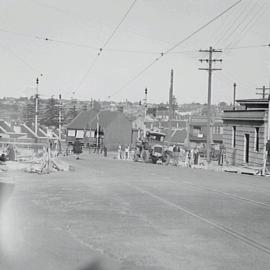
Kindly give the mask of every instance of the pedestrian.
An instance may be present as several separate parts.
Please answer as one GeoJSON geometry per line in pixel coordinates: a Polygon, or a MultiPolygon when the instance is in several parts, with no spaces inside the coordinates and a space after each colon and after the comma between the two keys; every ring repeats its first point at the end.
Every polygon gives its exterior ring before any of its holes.
{"type": "Polygon", "coordinates": [[[125,151],[125,159],[128,160],[129,158],[129,146],[126,146],[125,151]]]}
{"type": "Polygon", "coordinates": [[[190,150],[186,150],[186,154],[185,163],[186,167],[191,167],[191,151],[190,150]]]}
{"type": "Polygon", "coordinates": [[[76,156],[77,161],[79,158],[79,156],[82,152],[82,146],[80,140],[76,140],[74,143],[73,147],[73,151],[76,156]]]}
{"type": "Polygon", "coordinates": [[[119,143],[117,155],[117,159],[121,160],[119,159],[121,159],[121,154],[122,156],[121,152],[122,152],[121,146],[119,143]]]}
{"type": "Polygon", "coordinates": [[[107,157],[107,147],[105,145],[103,151],[104,149],[104,157],[107,157]]]}
{"type": "Polygon", "coordinates": [[[176,166],[178,165],[178,159],[177,154],[178,148],[177,150],[178,146],[174,145],[173,148],[173,165],[176,166]]]}
{"type": "Polygon", "coordinates": [[[219,166],[223,166],[224,157],[225,149],[224,145],[222,144],[221,143],[220,147],[218,160],[218,164],[219,166]]]}
{"type": "Polygon", "coordinates": [[[197,147],[196,146],[193,152],[194,164],[194,165],[198,165],[199,156],[199,152],[197,147]]]}

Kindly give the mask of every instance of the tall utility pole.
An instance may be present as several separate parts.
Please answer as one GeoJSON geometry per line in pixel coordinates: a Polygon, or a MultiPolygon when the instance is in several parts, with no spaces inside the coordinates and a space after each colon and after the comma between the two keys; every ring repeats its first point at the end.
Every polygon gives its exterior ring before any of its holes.
{"type": "Polygon", "coordinates": [[[208,71],[208,98],[207,117],[207,162],[210,163],[211,161],[211,155],[210,157],[211,151],[212,134],[211,129],[211,92],[212,76],[212,72],[216,70],[222,70],[219,68],[214,68],[213,69],[212,64],[218,62],[222,62],[222,59],[213,59],[213,53],[220,52],[222,52],[222,50],[217,50],[211,47],[207,50],[200,50],[200,52],[205,52],[209,53],[209,57],[206,59],[202,59],[198,60],[202,63],[203,62],[209,63],[207,68],[199,68],[200,70],[204,70],[208,71]]]}
{"type": "Polygon", "coordinates": [[[169,135],[171,139],[172,131],[172,126],[173,110],[173,68],[171,71],[170,78],[170,82],[169,99],[169,135]]]}
{"type": "Polygon", "coordinates": [[[36,88],[35,103],[35,134],[37,137],[38,129],[38,101],[39,97],[38,90],[39,82],[39,78],[36,78],[36,88]]]}
{"type": "Polygon", "coordinates": [[[145,92],[144,107],[145,107],[144,116],[146,119],[147,111],[147,98],[148,90],[149,89],[145,88],[145,92]]]}
{"type": "Polygon", "coordinates": [[[62,115],[62,103],[61,98],[62,100],[61,94],[59,94],[59,133],[58,137],[59,135],[59,140],[61,140],[61,129],[62,115]]]}
{"type": "MultiPolygon", "coordinates": [[[[270,94],[268,94],[268,118],[267,131],[267,135],[265,144],[264,149],[264,156],[263,156],[264,158],[262,174],[263,175],[265,176],[266,174],[267,157],[268,156],[267,145],[267,144],[270,139],[270,94]]],[[[265,131],[266,133],[266,128],[265,131]]]]}
{"type": "Polygon", "coordinates": [[[237,84],[235,82],[233,85],[234,92],[233,90],[233,110],[235,110],[235,106],[236,94],[236,88],[237,84]]]}
{"type": "Polygon", "coordinates": [[[263,92],[257,92],[256,95],[261,95],[263,100],[264,99],[266,98],[266,90],[270,90],[270,88],[265,88],[267,87],[263,86],[259,88],[255,88],[258,90],[263,92]]]}

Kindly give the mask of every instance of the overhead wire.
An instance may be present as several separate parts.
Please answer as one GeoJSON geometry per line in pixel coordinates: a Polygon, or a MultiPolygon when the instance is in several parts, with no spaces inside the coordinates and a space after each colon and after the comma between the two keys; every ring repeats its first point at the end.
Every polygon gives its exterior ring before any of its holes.
{"type": "Polygon", "coordinates": [[[266,1],[262,6],[260,10],[256,13],[255,14],[241,30],[241,31],[237,37],[236,42],[232,41],[228,46],[234,46],[240,42],[244,35],[246,35],[247,32],[251,30],[253,26],[259,19],[263,18],[264,14],[268,11],[269,7],[265,8],[267,4],[266,1]]]}
{"type": "Polygon", "coordinates": [[[256,0],[258,1],[254,3],[250,6],[248,5],[244,6],[240,13],[231,23],[225,32],[221,34],[220,38],[214,43],[214,47],[223,42],[230,39],[233,34],[241,27],[241,25],[245,23],[245,22],[251,15],[256,5],[259,0],[256,0]]]}
{"type": "Polygon", "coordinates": [[[34,66],[30,64],[26,61],[20,56],[18,55],[12,50],[8,47],[7,47],[0,43],[0,47],[4,50],[6,51],[11,55],[22,63],[30,70],[36,73],[36,74],[40,74],[42,73],[38,71],[34,66]]]}
{"type": "MultiPolygon", "coordinates": [[[[27,38],[40,40],[48,42],[53,42],[66,45],[69,46],[75,47],[88,48],[96,51],[101,49],[100,48],[87,44],[75,42],[64,40],[55,39],[48,37],[37,35],[31,35],[26,33],[10,31],[10,30],[0,28],[0,32],[4,32],[9,34],[21,36],[27,38]]],[[[165,54],[160,51],[136,50],[128,49],[108,48],[109,49],[103,48],[102,51],[121,53],[125,53],[144,54],[154,54],[156,55],[161,54],[165,54]]],[[[251,45],[235,47],[228,47],[220,48],[224,50],[227,49],[240,49],[251,48],[266,47],[270,46],[269,44],[264,44],[262,45],[251,45]]],[[[194,48],[194,49],[179,51],[171,51],[170,54],[176,54],[191,53],[196,52],[199,50],[194,48]]]]}
{"type": "Polygon", "coordinates": [[[96,56],[91,63],[85,74],[84,74],[77,87],[76,88],[77,91],[81,86],[87,77],[90,72],[94,67],[99,57],[105,48],[107,46],[114,36],[119,28],[125,20],[132,9],[137,1],[138,0],[133,0],[133,1],[129,7],[120,21],[114,29],[111,34],[107,39],[103,45],[99,50],[96,56]]]}
{"type": "Polygon", "coordinates": [[[164,56],[168,54],[182,44],[204,29],[209,25],[218,19],[236,6],[243,1],[241,0],[239,0],[224,10],[216,16],[208,21],[208,22],[204,24],[198,28],[190,34],[185,37],[185,38],[178,42],[174,45],[169,48],[164,52],[163,52],[149,64],[145,67],[133,77],[129,80],[119,89],[112,94],[111,97],[114,96],[125,89],[127,86],[139,77],[151,67],[164,56]]]}
{"type": "Polygon", "coordinates": [[[244,5],[244,2],[236,8],[227,16],[222,19],[224,20],[220,20],[220,23],[216,28],[211,38],[208,38],[208,46],[210,41],[212,45],[213,43],[213,47],[216,47],[218,44],[219,46],[219,40],[223,40],[224,37],[237,22],[237,21],[241,19],[242,15],[245,14],[245,11],[248,6],[249,5],[244,5]]]}

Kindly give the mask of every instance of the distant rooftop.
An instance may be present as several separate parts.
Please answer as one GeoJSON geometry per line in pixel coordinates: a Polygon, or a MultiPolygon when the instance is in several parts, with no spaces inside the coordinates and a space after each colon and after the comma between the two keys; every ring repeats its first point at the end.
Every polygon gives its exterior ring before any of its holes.
{"type": "Polygon", "coordinates": [[[235,101],[241,105],[241,106],[245,106],[247,108],[245,109],[250,108],[267,108],[268,106],[268,99],[239,99],[235,101]]]}

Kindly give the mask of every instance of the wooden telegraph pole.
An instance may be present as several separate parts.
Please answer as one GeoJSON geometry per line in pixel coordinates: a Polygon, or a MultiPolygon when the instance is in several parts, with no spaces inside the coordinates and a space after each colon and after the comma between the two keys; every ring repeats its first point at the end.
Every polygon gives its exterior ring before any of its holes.
{"type": "Polygon", "coordinates": [[[36,82],[36,89],[35,104],[35,133],[37,137],[38,127],[38,88],[39,80],[37,77],[36,82]]]}
{"type": "Polygon", "coordinates": [[[255,88],[260,91],[262,92],[257,92],[256,95],[260,95],[262,99],[265,99],[266,97],[266,93],[267,95],[266,90],[270,90],[270,88],[265,88],[267,87],[263,86],[259,88],[255,88]]]}
{"type": "Polygon", "coordinates": [[[236,88],[237,84],[235,82],[233,85],[234,92],[233,90],[233,110],[237,109],[235,107],[236,93],[236,88]]]}
{"type": "Polygon", "coordinates": [[[212,141],[211,126],[211,94],[212,76],[212,72],[218,70],[222,70],[219,68],[213,68],[212,65],[213,63],[218,62],[222,62],[222,59],[213,59],[213,53],[220,52],[222,52],[222,50],[217,50],[211,47],[207,50],[200,50],[200,52],[207,52],[209,55],[207,59],[202,59],[198,60],[202,63],[203,62],[209,63],[207,68],[199,68],[199,70],[204,70],[208,71],[208,98],[207,117],[207,162],[210,163],[211,161],[211,145],[212,141]]]}
{"type": "Polygon", "coordinates": [[[169,99],[169,134],[171,140],[172,131],[173,109],[173,70],[172,68],[170,78],[170,82],[169,99]]]}
{"type": "Polygon", "coordinates": [[[59,95],[59,133],[58,137],[59,135],[59,139],[61,142],[61,130],[62,126],[61,128],[62,118],[62,97],[60,93],[59,95]]]}

